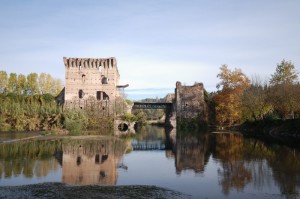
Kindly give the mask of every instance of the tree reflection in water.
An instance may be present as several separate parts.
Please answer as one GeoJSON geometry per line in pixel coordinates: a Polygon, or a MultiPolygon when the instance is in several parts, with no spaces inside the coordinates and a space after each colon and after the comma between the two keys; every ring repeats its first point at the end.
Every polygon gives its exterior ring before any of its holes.
{"type": "MultiPolygon", "coordinates": [[[[166,145],[166,157],[175,160],[176,174],[172,170],[171,174],[187,176],[183,171],[189,170],[201,175],[192,176],[195,178],[204,178],[220,188],[224,195],[229,195],[233,192],[264,192],[271,189],[270,193],[280,192],[285,198],[299,198],[300,180],[300,151],[286,146],[260,141],[255,139],[245,138],[239,133],[224,133],[176,132],[172,131],[164,135],[164,130],[147,129],[151,133],[142,132],[135,137],[136,141],[151,140],[158,140],[166,145]],[[215,182],[213,175],[217,178],[215,182]],[[210,169],[210,173],[205,172],[210,169]]],[[[79,185],[88,184],[115,185],[118,177],[118,168],[127,169],[127,162],[119,161],[130,145],[131,140],[125,139],[109,138],[89,139],[81,139],[26,141],[11,143],[0,143],[0,185],[5,185],[4,181],[8,179],[18,180],[18,177],[29,179],[35,179],[50,175],[54,171],[61,170],[61,181],[66,183],[79,185]]],[[[138,175],[141,179],[143,173],[136,174],[132,171],[134,178],[138,175]]],[[[154,155],[162,153],[156,152],[148,154],[154,155]]],[[[176,178],[179,182],[174,183],[180,184],[180,178],[176,178]]],[[[133,164],[139,164],[136,159],[133,164]]],[[[174,179],[172,175],[168,179],[174,179]]]]}
{"type": "Polygon", "coordinates": [[[221,133],[177,132],[176,141],[175,153],[176,171],[179,175],[184,170],[192,170],[196,173],[200,172],[204,172],[210,157],[219,165],[218,171],[219,179],[219,183],[222,188],[224,195],[229,195],[231,190],[235,190],[241,193],[248,185],[256,190],[261,190],[267,187],[274,186],[278,186],[281,193],[287,198],[296,198],[299,196],[300,182],[300,154],[299,150],[276,144],[270,144],[256,139],[244,138],[240,133],[221,133]]]}
{"type": "Polygon", "coordinates": [[[25,142],[4,143],[0,144],[0,177],[9,178],[13,176],[16,177],[22,175],[27,178],[32,178],[34,175],[38,177],[47,176],[50,171],[56,170],[60,167],[59,162],[52,158],[55,153],[61,150],[61,143],[58,141],[23,141],[25,142]]]}
{"type": "Polygon", "coordinates": [[[103,139],[97,140],[78,140],[74,139],[64,140],[54,140],[33,141],[35,140],[10,143],[4,143],[0,144],[0,178],[8,178],[22,176],[26,178],[38,178],[46,176],[62,167],[62,182],[69,184],[76,184],[80,185],[87,184],[99,184],[112,185],[116,184],[118,163],[120,158],[126,151],[128,144],[122,140],[113,138],[103,139]]]}
{"type": "Polygon", "coordinates": [[[213,157],[219,160],[222,168],[217,171],[221,178],[220,183],[222,186],[223,194],[228,195],[231,189],[235,188],[238,191],[242,191],[246,185],[252,181],[252,174],[250,169],[246,168],[245,161],[243,161],[243,153],[241,153],[244,149],[244,144],[242,138],[240,134],[227,133],[215,134],[215,145],[213,153],[213,157]]]}

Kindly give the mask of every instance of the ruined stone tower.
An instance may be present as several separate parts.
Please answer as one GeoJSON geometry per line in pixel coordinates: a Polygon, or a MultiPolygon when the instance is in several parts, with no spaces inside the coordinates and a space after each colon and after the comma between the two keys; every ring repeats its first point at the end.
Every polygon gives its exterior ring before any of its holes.
{"type": "Polygon", "coordinates": [[[65,79],[64,102],[65,106],[79,107],[82,108],[87,100],[109,101],[113,101],[117,99],[121,94],[118,89],[123,87],[118,85],[120,76],[118,71],[116,59],[114,57],[108,58],[68,58],[64,57],[65,71],[65,79]]]}
{"type": "Polygon", "coordinates": [[[176,113],[177,117],[182,118],[198,118],[202,121],[207,121],[207,114],[208,116],[206,101],[205,103],[204,96],[204,88],[202,83],[196,83],[192,86],[183,86],[180,82],[176,82],[175,97],[175,101],[176,113]]]}

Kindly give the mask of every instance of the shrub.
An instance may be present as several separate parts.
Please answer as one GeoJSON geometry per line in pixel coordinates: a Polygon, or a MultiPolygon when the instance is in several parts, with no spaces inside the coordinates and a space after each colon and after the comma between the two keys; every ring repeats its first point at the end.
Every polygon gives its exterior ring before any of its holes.
{"type": "Polygon", "coordinates": [[[73,110],[68,110],[63,113],[64,117],[64,127],[68,130],[69,130],[71,135],[77,135],[81,134],[82,130],[85,130],[88,124],[88,119],[86,114],[81,110],[71,109],[73,110]]]}

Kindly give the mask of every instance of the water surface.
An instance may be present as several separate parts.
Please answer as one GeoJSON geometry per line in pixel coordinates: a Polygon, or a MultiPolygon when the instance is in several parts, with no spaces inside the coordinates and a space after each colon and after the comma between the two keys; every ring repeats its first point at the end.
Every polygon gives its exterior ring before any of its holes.
{"type": "Polygon", "coordinates": [[[189,195],[193,198],[299,198],[300,182],[300,150],[277,144],[270,144],[254,139],[245,138],[239,133],[223,133],[177,132],[177,136],[167,136],[163,128],[148,126],[139,131],[134,139],[105,138],[77,140],[76,139],[28,141],[0,144],[0,186],[34,184],[44,182],[60,182],[73,185],[153,185],[182,192],[189,195]]]}

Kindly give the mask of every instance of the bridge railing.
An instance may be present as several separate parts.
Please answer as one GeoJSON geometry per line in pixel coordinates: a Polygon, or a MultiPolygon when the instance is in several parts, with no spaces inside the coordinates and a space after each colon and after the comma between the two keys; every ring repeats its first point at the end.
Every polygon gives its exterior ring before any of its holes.
{"type": "Polygon", "coordinates": [[[135,109],[170,109],[172,107],[172,103],[165,103],[157,102],[159,103],[151,102],[134,102],[134,104],[132,108],[135,109]]]}

